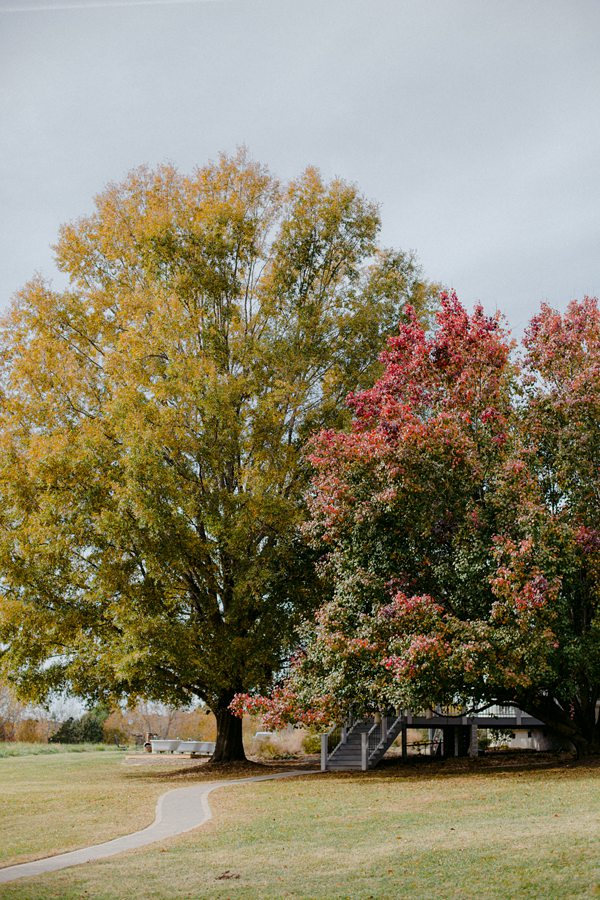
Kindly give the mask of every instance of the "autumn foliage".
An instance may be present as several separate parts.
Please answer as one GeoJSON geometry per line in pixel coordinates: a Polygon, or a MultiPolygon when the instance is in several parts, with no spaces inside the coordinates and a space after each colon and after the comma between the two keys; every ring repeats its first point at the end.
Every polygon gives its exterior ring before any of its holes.
{"type": "Polygon", "coordinates": [[[412,315],[382,355],[385,371],[371,388],[348,397],[354,420],[349,431],[323,430],[311,443],[310,459],[314,468],[308,537],[325,551],[324,566],[335,584],[334,599],[324,604],[304,632],[304,644],[286,684],[268,700],[251,702],[274,722],[318,719],[331,722],[353,710],[446,703],[513,702],[542,719],[584,753],[600,749],[597,704],[600,694],[600,313],[596,299],[573,302],[563,315],[544,305],[526,332],[521,353],[517,355],[499,316],[487,317],[479,306],[470,315],[453,294],[443,296],[436,327],[430,332],[412,315]]]}
{"type": "Polygon", "coordinates": [[[312,566],[313,553],[301,539],[307,472],[302,450],[310,433],[325,426],[340,428],[348,415],[342,400],[349,390],[369,385],[380,368],[378,354],[409,301],[426,317],[433,292],[409,254],[380,248],[378,207],[338,178],[327,183],[313,167],[285,185],[242,150],[183,175],[170,166],[138,169],[97,196],[92,214],[62,228],[56,262],[69,281],[64,291],[35,278],[17,295],[0,329],[0,671],[29,699],[41,699],[53,690],[66,690],[89,699],[152,700],[186,705],[198,697],[215,712],[218,725],[216,757],[221,761],[244,757],[241,726],[227,708],[236,691],[265,689],[294,644],[297,621],[317,604],[323,592],[312,566]]]}

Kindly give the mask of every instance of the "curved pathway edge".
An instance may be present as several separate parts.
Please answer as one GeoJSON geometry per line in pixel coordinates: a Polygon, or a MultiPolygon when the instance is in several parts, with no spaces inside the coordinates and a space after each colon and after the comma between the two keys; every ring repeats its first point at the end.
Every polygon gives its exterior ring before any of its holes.
{"type": "Polygon", "coordinates": [[[23,863],[0,868],[0,884],[47,873],[101,859],[185,833],[204,824],[212,818],[212,813],[208,800],[209,794],[216,789],[232,785],[271,780],[311,774],[316,774],[316,770],[293,770],[288,772],[237,779],[209,782],[170,790],[160,796],[157,802],[154,822],[144,829],[102,843],[23,863]]]}

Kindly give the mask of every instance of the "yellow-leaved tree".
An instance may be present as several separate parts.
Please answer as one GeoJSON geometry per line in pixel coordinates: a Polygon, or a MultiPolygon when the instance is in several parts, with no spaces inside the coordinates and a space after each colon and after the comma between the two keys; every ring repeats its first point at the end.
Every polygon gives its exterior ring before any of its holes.
{"type": "Polygon", "coordinates": [[[385,336],[396,327],[408,301],[426,316],[435,289],[423,281],[411,256],[378,248],[379,211],[352,186],[336,179],[327,184],[314,168],[284,186],[242,150],[183,177],[172,167],[140,168],[96,198],[95,213],[63,228],[56,248],[58,265],[69,277],[69,289],[57,292],[35,278],[16,297],[2,325],[0,341],[0,667],[25,698],[39,699],[60,688],[89,699],[135,697],[182,704],[199,697],[217,715],[218,733],[215,760],[244,758],[240,720],[227,709],[235,692],[266,688],[289,652],[297,620],[323,598],[311,556],[300,537],[307,473],[301,450],[311,430],[344,425],[343,396],[373,381],[385,336]]]}

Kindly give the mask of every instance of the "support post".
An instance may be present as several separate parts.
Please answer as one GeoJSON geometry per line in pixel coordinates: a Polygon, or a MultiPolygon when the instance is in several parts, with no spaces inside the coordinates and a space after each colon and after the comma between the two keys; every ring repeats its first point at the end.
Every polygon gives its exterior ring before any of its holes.
{"type": "Polygon", "coordinates": [[[401,741],[402,749],[402,757],[405,761],[407,758],[407,726],[405,721],[402,725],[402,729],[401,733],[402,737],[401,741]]]}
{"type": "Polygon", "coordinates": [[[460,731],[459,726],[453,726],[454,750],[454,756],[459,758],[460,752],[460,731]]]}
{"type": "Polygon", "coordinates": [[[477,723],[471,722],[469,727],[470,731],[469,748],[468,755],[471,757],[478,757],[478,744],[477,727],[477,723]]]}
{"type": "Polygon", "coordinates": [[[387,716],[383,713],[381,723],[381,737],[382,741],[386,741],[388,731],[387,720],[387,716]]]}
{"type": "Polygon", "coordinates": [[[361,732],[361,767],[362,771],[366,771],[368,766],[368,736],[367,732],[361,732]]]}
{"type": "Polygon", "coordinates": [[[328,749],[328,734],[321,734],[321,771],[327,771],[328,749]]]}

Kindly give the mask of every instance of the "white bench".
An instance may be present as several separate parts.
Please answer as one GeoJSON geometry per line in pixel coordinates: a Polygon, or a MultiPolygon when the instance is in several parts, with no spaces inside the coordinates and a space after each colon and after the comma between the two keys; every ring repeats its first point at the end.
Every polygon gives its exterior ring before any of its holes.
{"type": "Polygon", "coordinates": [[[152,753],[185,753],[201,755],[213,755],[215,748],[215,742],[192,741],[176,739],[154,739],[150,741],[152,753]]]}
{"type": "Polygon", "coordinates": [[[180,753],[187,753],[199,755],[213,755],[215,748],[215,742],[187,741],[180,741],[177,750],[180,753]]]}
{"type": "Polygon", "coordinates": [[[152,752],[153,753],[169,752],[170,753],[177,751],[180,743],[179,739],[154,739],[150,741],[152,752]]]}

